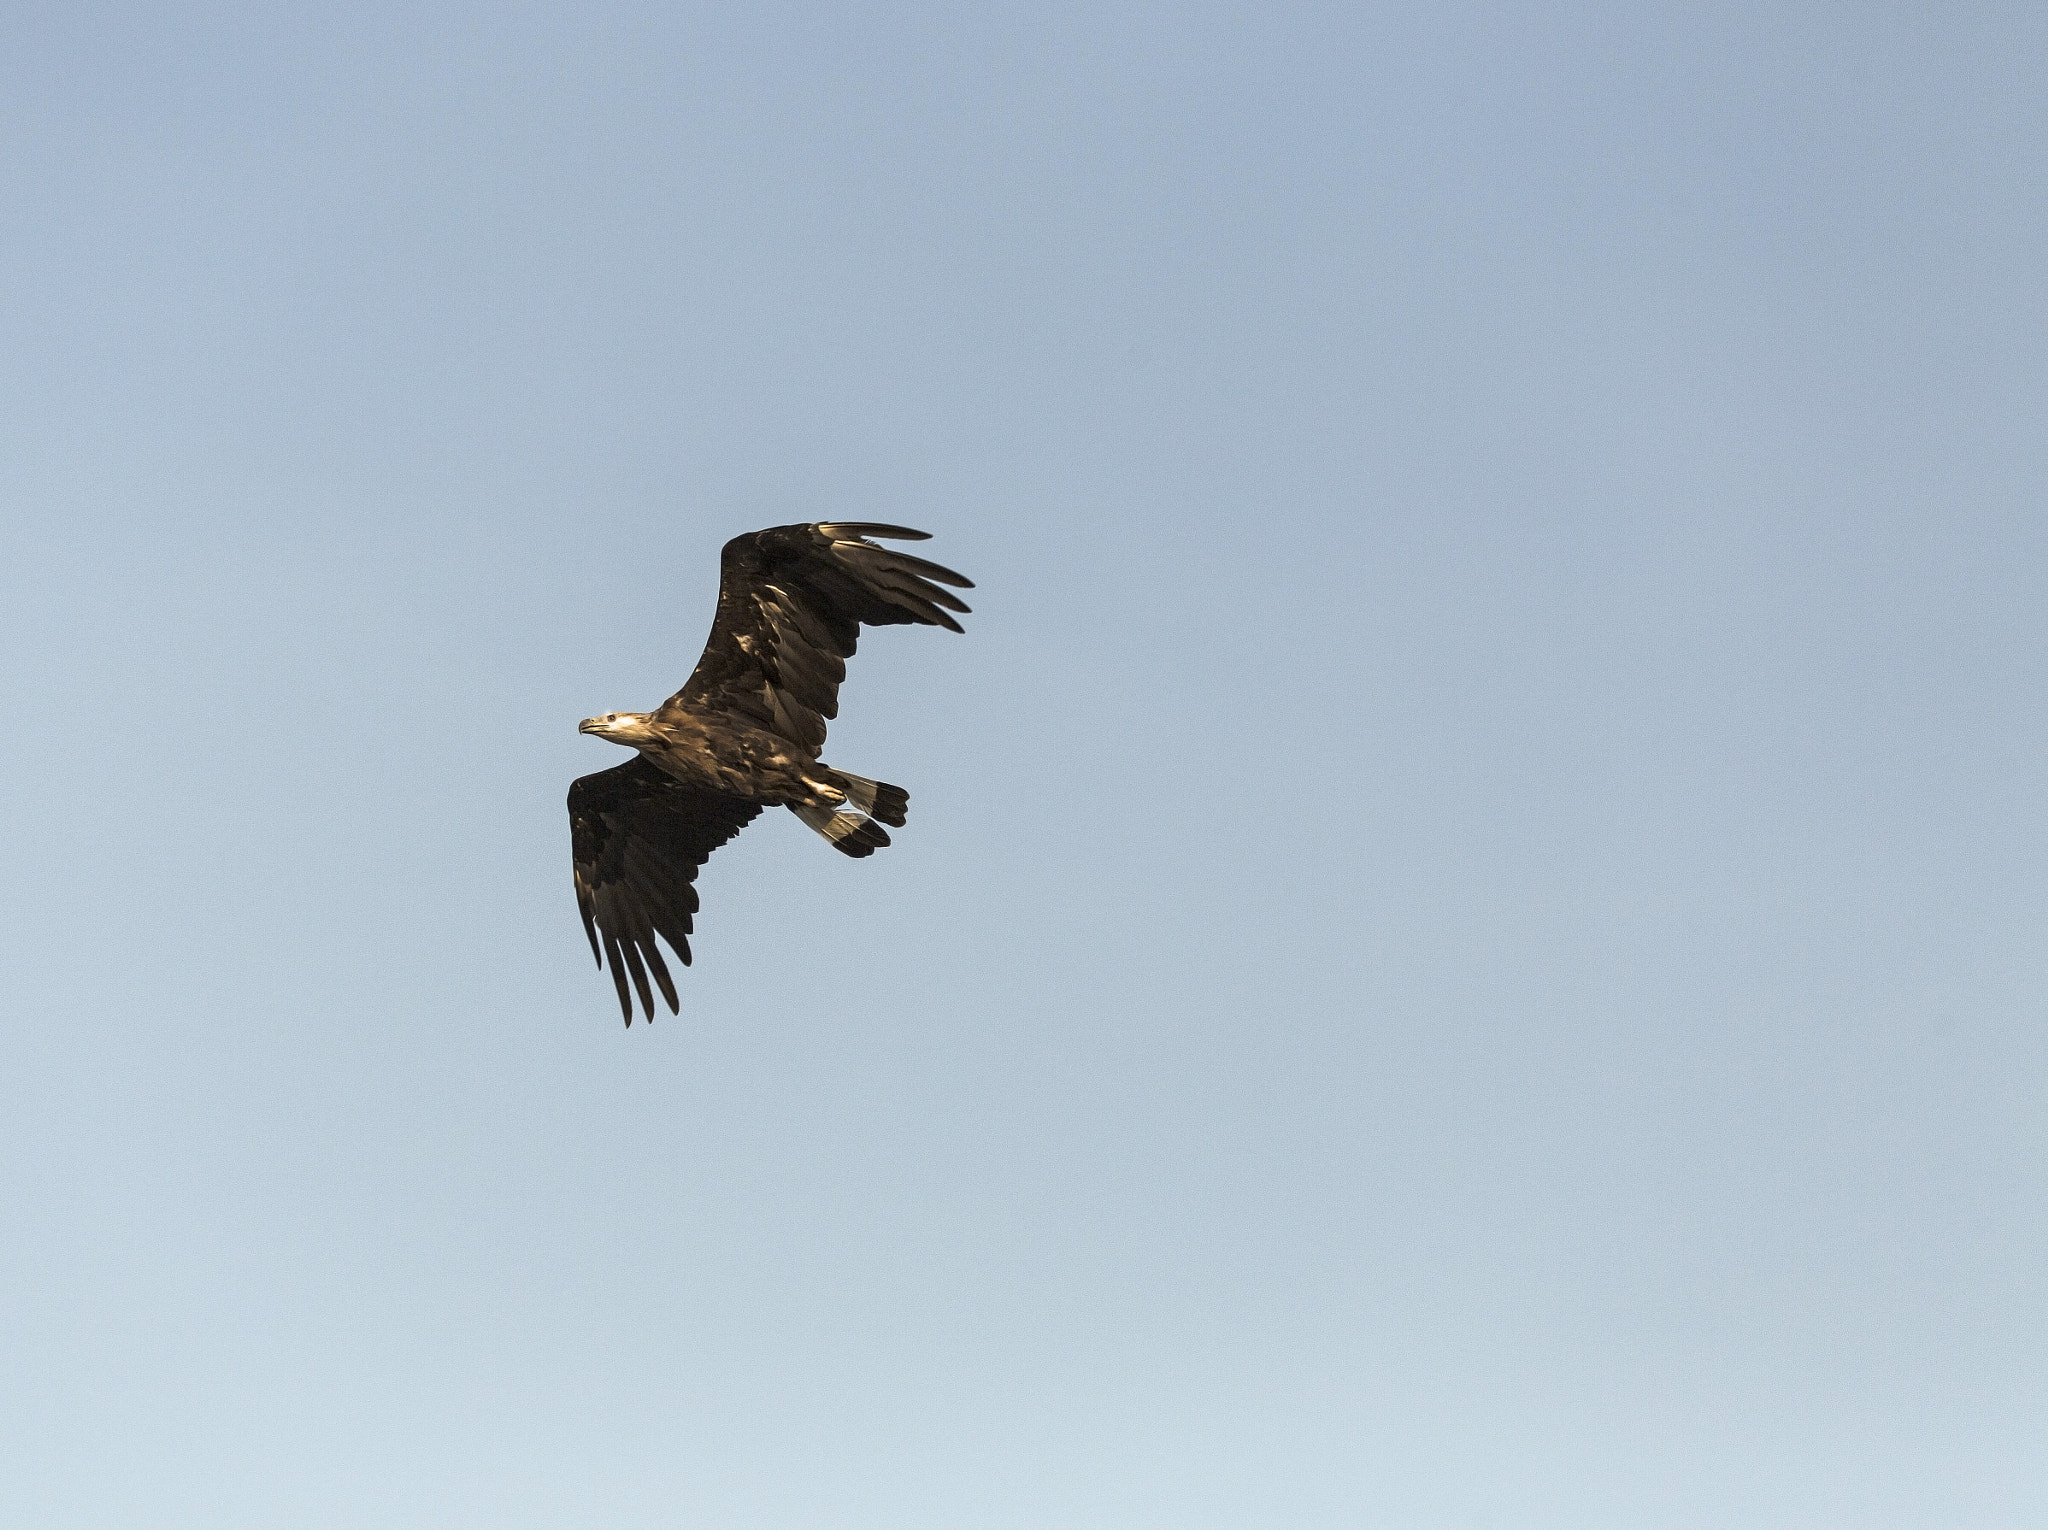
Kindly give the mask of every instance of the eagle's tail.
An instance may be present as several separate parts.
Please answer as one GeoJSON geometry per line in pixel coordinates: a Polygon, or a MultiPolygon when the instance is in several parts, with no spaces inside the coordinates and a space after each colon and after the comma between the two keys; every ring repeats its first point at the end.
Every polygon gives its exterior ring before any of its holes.
{"type": "Polygon", "coordinates": [[[908,795],[902,788],[825,766],[830,783],[844,793],[844,801],[833,807],[790,804],[790,809],[799,819],[850,857],[865,857],[892,842],[883,825],[900,827],[906,822],[908,795]]]}
{"type": "Polygon", "coordinates": [[[892,827],[902,827],[907,819],[908,792],[897,786],[880,782],[834,768],[830,774],[857,808],[892,827]]]}

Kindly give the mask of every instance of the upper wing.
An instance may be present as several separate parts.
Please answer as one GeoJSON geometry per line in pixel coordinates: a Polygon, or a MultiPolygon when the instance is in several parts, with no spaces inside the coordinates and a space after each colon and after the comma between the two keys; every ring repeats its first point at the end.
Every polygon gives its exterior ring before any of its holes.
{"type": "Polygon", "coordinates": [[[685,966],[692,960],[687,937],[700,900],[693,884],[699,865],[762,811],[760,804],[683,784],[637,754],[628,764],[577,779],[568,794],[576,893],[585,928],[601,968],[608,958],[627,1025],[634,1013],[626,982],[629,971],[650,1023],[654,1015],[648,967],[673,1013],[678,1011],[677,994],[654,937],[666,939],[685,966]]]}
{"type": "Polygon", "coordinates": [[[928,533],[865,522],[780,526],[734,538],[724,546],[717,615],[702,657],[686,685],[656,715],[677,711],[732,715],[786,739],[815,755],[826,739],[826,720],[837,715],[836,693],[845,673],[844,660],[856,651],[859,625],[926,624],[962,631],[948,611],[966,613],[970,608],[940,584],[971,588],[971,580],[935,564],[874,545],[867,537],[925,541],[928,533]]]}

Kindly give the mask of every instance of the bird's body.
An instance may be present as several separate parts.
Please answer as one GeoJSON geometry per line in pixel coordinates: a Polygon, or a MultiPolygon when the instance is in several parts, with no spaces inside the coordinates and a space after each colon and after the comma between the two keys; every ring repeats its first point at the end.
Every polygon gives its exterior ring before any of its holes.
{"type": "Polygon", "coordinates": [[[704,654],[686,686],[653,713],[612,713],[584,720],[579,729],[638,751],[634,761],[575,781],[569,794],[576,892],[594,955],[609,962],[628,1026],[633,1016],[628,974],[651,1022],[650,974],[674,1013],[678,998],[655,939],[658,934],[687,966],[698,865],[768,806],[785,806],[842,852],[860,858],[891,842],[884,827],[904,824],[909,796],[902,789],[828,766],[818,756],[861,625],[926,624],[962,630],[948,613],[970,609],[939,584],[971,587],[970,580],[932,563],[875,546],[869,537],[924,540],[925,533],[872,524],[824,523],[772,528],[733,539],[724,549],[718,611],[704,654]]]}
{"type": "Polygon", "coordinates": [[[588,720],[580,729],[634,748],[660,770],[684,784],[771,806],[795,804],[834,807],[843,796],[818,777],[817,762],[790,742],[764,730],[737,723],[702,718],[679,709],[665,717],[654,714],[612,714],[605,718],[588,720]]]}

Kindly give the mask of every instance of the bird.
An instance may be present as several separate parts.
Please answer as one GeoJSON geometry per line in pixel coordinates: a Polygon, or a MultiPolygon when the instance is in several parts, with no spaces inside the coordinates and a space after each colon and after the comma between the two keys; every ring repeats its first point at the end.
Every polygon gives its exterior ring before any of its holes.
{"type": "Polygon", "coordinates": [[[633,760],[573,781],[568,794],[575,893],[593,955],[612,977],[626,1026],[633,1025],[635,992],[650,1025],[656,1016],[650,979],[675,1015],[679,998],[656,936],[688,967],[698,867],[766,808],[785,807],[842,853],[860,859],[891,843],[887,828],[906,824],[907,791],[827,764],[819,758],[861,626],[922,625],[964,631],[955,617],[972,609],[946,587],[972,589],[972,580],[941,566],[876,543],[929,540],[929,533],[875,522],[829,522],[772,527],[735,537],[724,545],[715,618],[702,655],[685,685],[653,712],[612,712],[582,720],[578,731],[636,750],[633,760]]]}

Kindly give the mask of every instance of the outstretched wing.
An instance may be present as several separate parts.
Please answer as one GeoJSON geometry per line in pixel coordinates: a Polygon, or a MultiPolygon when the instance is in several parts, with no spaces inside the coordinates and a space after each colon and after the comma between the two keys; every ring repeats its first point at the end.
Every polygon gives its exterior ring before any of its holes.
{"type": "Polygon", "coordinates": [[[678,1011],[678,997],[655,938],[665,939],[686,967],[692,960],[687,938],[700,900],[693,884],[700,864],[762,811],[760,804],[683,784],[638,755],[627,764],[575,780],[568,794],[576,893],[585,929],[601,968],[608,960],[627,1026],[634,1016],[626,979],[629,972],[650,1024],[654,1016],[648,969],[673,1013],[678,1011]]]}
{"type": "Polygon", "coordinates": [[[837,692],[862,625],[927,624],[962,631],[950,612],[966,613],[971,609],[941,585],[972,588],[971,580],[938,565],[875,545],[869,538],[927,540],[928,533],[866,522],[779,526],[734,538],[724,546],[716,617],[702,657],[688,682],[656,715],[679,713],[727,715],[781,736],[815,756],[826,739],[826,720],[837,715],[837,692]]]}

